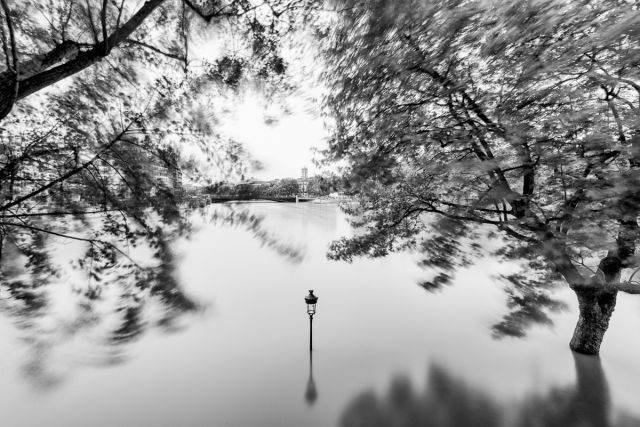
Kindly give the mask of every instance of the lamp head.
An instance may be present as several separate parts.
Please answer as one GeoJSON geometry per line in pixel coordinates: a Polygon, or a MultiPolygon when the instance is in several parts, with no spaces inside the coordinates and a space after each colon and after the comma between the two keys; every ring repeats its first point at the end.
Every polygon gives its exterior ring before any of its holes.
{"type": "Polygon", "coordinates": [[[305,301],[307,305],[307,313],[311,315],[315,314],[316,310],[316,306],[318,299],[318,297],[314,295],[313,290],[309,290],[309,294],[305,297],[305,301]]]}

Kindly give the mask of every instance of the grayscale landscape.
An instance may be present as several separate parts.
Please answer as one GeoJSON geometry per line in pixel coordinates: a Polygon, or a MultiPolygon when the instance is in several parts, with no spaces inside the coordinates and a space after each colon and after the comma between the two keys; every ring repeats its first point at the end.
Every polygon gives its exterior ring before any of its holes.
{"type": "Polygon", "coordinates": [[[640,343],[636,338],[640,315],[640,4],[629,0],[0,0],[0,370],[2,427],[194,427],[198,426],[325,427],[640,427],[640,343]]]}

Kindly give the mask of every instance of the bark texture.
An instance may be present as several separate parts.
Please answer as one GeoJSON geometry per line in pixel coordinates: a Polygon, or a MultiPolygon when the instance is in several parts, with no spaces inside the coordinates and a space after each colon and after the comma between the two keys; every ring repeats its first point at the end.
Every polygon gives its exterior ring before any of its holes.
{"type": "Polygon", "coordinates": [[[617,295],[617,291],[604,292],[598,289],[587,288],[585,289],[574,289],[578,298],[579,308],[579,318],[572,338],[570,344],[570,348],[574,351],[578,353],[590,355],[597,355],[601,346],[604,335],[608,328],[610,319],[615,307],[617,295]]]}

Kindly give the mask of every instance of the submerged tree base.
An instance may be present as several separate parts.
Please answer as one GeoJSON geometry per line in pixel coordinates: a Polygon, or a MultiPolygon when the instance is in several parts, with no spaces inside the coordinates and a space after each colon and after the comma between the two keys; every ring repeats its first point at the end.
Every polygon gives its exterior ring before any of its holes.
{"type": "Polygon", "coordinates": [[[576,289],[575,291],[578,298],[579,308],[579,318],[572,338],[570,344],[570,348],[575,352],[588,355],[598,355],[604,335],[608,328],[610,319],[615,307],[617,295],[617,291],[609,292],[605,292],[595,289],[576,289]]]}

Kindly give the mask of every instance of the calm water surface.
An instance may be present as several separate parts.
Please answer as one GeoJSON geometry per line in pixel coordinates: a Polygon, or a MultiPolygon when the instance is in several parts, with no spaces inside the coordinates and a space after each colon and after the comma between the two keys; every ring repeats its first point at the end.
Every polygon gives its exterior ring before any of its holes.
{"type": "Polygon", "coordinates": [[[186,292],[204,308],[185,317],[170,333],[159,327],[117,348],[104,343],[99,328],[89,328],[90,319],[39,326],[37,334],[14,316],[0,316],[0,368],[4,375],[0,388],[0,415],[3,426],[113,427],[118,426],[421,426],[640,426],[640,340],[636,339],[640,318],[640,299],[621,295],[600,359],[574,356],[567,347],[576,318],[574,297],[567,290],[560,293],[571,309],[554,316],[555,326],[533,328],[526,339],[492,339],[489,328],[506,312],[504,292],[491,276],[503,267],[489,260],[457,274],[456,285],[432,295],[415,284],[428,275],[416,265],[417,257],[404,252],[381,260],[358,260],[351,264],[326,261],[325,253],[330,240],[351,232],[343,216],[334,205],[257,203],[211,208],[197,222],[194,236],[175,245],[178,258],[177,278],[186,292]],[[308,350],[308,321],[303,297],[313,288],[320,299],[314,325],[313,361],[308,350]],[[259,230],[219,218],[244,212],[264,217],[259,230]]]}

